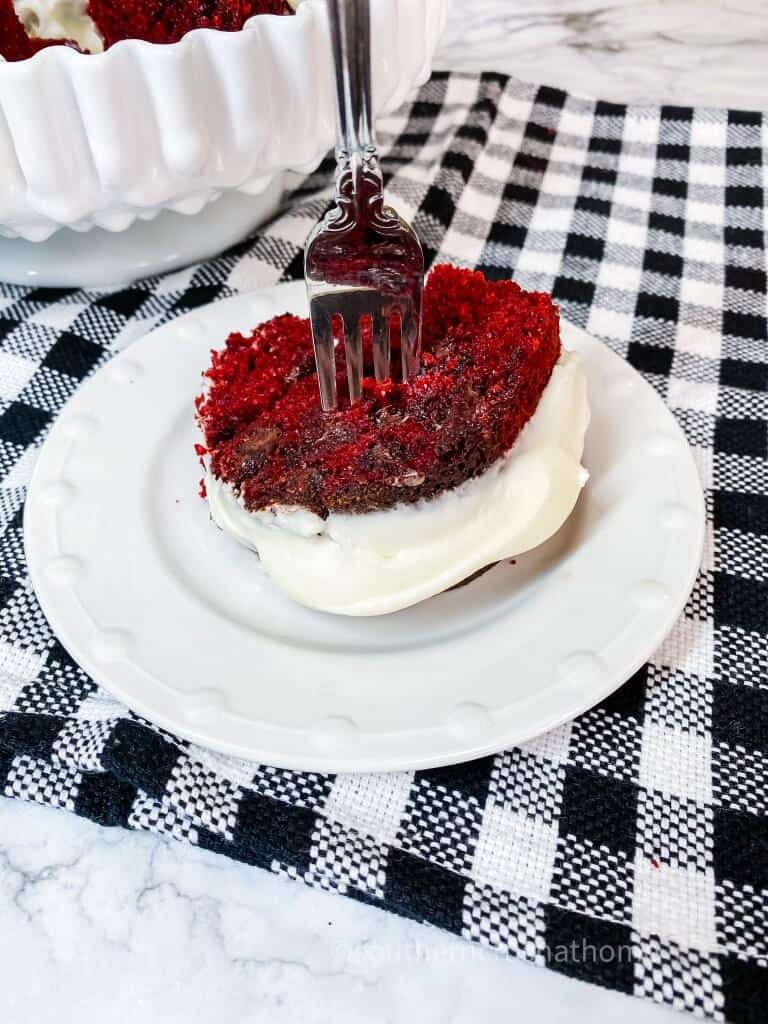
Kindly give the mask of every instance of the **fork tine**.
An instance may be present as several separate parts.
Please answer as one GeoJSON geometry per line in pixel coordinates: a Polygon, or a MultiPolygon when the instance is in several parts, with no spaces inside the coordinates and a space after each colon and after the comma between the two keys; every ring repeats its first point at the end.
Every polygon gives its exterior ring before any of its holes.
{"type": "Polygon", "coordinates": [[[409,380],[417,375],[420,363],[420,311],[416,309],[414,303],[409,302],[400,310],[401,324],[401,349],[403,381],[409,380]]]}
{"type": "Polygon", "coordinates": [[[311,302],[311,317],[312,335],[318,378],[322,408],[325,413],[337,408],[336,370],[334,346],[334,341],[330,320],[318,302],[311,302]]]}
{"type": "Polygon", "coordinates": [[[378,313],[373,318],[373,354],[375,378],[378,382],[382,382],[391,376],[390,360],[391,356],[390,326],[388,316],[383,313],[378,313]]]}
{"type": "Polygon", "coordinates": [[[348,384],[350,404],[354,404],[360,399],[362,392],[363,366],[363,344],[361,327],[359,317],[350,322],[344,321],[344,334],[348,384]]]}

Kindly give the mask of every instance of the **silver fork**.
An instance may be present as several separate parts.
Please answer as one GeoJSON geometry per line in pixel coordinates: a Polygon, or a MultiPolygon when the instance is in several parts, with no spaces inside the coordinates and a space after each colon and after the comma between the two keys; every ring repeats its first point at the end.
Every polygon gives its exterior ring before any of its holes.
{"type": "Polygon", "coordinates": [[[412,227],[383,202],[383,184],[372,127],[369,0],[327,0],[335,73],[337,125],[335,204],[311,234],[306,247],[305,271],[322,409],[327,412],[338,408],[336,356],[337,339],[343,338],[350,405],[361,399],[363,376],[370,373],[363,342],[365,335],[371,337],[373,371],[377,382],[390,378],[398,344],[400,349],[400,373],[404,381],[418,374],[420,359],[420,327],[424,264],[422,248],[412,227]]]}

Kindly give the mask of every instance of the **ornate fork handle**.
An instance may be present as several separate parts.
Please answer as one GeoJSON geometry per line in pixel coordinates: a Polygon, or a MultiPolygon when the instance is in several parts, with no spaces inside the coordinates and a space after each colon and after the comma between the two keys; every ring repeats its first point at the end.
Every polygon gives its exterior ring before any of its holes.
{"type": "Polygon", "coordinates": [[[338,164],[337,189],[348,174],[353,194],[360,195],[363,176],[370,181],[375,177],[381,191],[381,176],[378,168],[372,122],[370,40],[370,0],[327,0],[330,26],[336,88],[337,137],[336,155],[338,164]]]}

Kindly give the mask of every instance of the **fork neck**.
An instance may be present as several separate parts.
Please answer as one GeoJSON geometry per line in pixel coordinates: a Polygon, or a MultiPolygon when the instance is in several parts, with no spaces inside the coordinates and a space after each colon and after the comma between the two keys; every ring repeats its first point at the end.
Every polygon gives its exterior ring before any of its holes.
{"type": "Polygon", "coordinates": [[[327,0],[334,67],[336,93],[337,135],[336,153],[338,166],[337,185],[338,192],[360,196],[377,183],[370,180],[373,175],[380,181],[372,120],[370,32],[370,0],[327,0]]]}

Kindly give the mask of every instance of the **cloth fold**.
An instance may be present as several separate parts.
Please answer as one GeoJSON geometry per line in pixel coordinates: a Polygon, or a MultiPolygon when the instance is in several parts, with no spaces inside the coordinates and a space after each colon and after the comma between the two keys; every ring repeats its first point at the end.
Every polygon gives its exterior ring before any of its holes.
{"type": "Polygon", "coordinates": [[[702,569],[684,613],[660,650],[616,694],[571,723],[518,748],[463,765],[408,773],[336,776],[294,772],[228,758],[177,739],[133,714],[87,677],[49,630],[29,583],[21,537],[25,487],[46,430],[80,382],[114,353],[164,320],[223,296],[301,276],[303,240],[328,203],[330,160],[294,187],[276,221],[216,260],[111,293],[0,285],[0,782],[4,795],[67,809],[102,824],[157,832],[435,925],[508,955],[718,1020],[763,1021],[768,991],[768,351],[766,327],[765,140],[762,114],[683,107],[635,107],[586,99],[501,76],[435,73],[411,103],[379,124],[389,199],[417,227],[429,263],[451,261],[554,294],[564,316],[596,335],[644,374],[672,409],[693,447],[707,500],[707,536],[702,569]]]}

